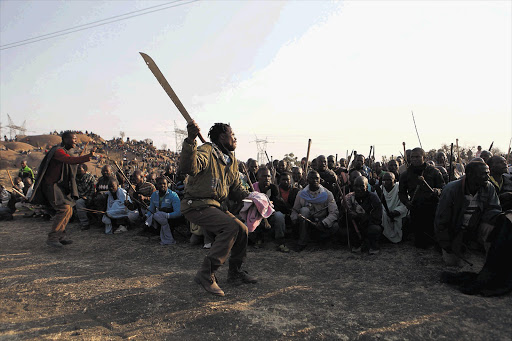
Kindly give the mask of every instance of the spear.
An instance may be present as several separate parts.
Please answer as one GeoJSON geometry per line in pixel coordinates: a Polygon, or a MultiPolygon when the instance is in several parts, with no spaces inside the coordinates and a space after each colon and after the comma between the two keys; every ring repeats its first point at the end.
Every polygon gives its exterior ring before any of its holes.
{"type": "Polygon", "coordinates": [[[456,162],[460,163],[460,154],[459,149],[458,138],[456,138],[456,151],[457,157],[456,162]]]}
{"type": "Polygon", "coordinates": [[[493,146],[494,142],[493,140],[488,150],[490,153],[493,146]]]}

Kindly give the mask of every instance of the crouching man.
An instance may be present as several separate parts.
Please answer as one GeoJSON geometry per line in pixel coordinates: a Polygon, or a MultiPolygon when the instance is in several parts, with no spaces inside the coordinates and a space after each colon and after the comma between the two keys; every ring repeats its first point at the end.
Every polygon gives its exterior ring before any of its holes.
{"type": "Polygon", "coordinates": [[[306,247],[310,237],[310,233],[314,232],[318,233],[322,236],[330,236],[335,235],[339,228],[337,223],[338,215],[338,209],[332,193],[320,184],[320,174],[313,170],[308,173],[307,177],[308,185],[297,194],[291,215],[291,219],[294,223],[298,223],[299,229],[299,240],[296,249],[297,253],[303,251],[306,247]]]}
{"type": "Polygon", "coordinates": [[[160,228],[160,245],[170,245],[175,243],[170,227],[169,222],[170,219],[175,219],[181,216],[180,204],[180,200],[177,194],[168,188],[167,178],[159,177],[156,180],[156,185],[157,191],[153,192],[150,199],[150,205],[146,214],[146,225],[151,226],[157,229],[160,228]]]}
{"type": "Polygon", "coordinates": [[[435,227],[436,237],[442,249],[443,259],[447,265],[455,266],[460,264],[463,247],[469,240],[476,241],[487,249],[490,245],[488,238],[494,227],[494,220],[501,212],[500,203],[494,187],[489,181],[489,168],[484,162],[472,161],[466,167],[466,175],[461,178],[446,185],[442,193],[435,217],[435,227]]]}

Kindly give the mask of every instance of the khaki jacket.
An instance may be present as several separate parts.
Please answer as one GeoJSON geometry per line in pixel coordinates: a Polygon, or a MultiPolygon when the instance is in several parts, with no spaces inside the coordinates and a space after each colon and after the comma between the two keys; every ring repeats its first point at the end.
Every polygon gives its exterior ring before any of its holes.
{"type": "Polygon", "coordinates": [[[183,143],[180,160],[180,172],[184,173],[189,175],[185,189],[184,197],[181,202],[181,212],[184,213],[194,209],[201,209],[209,206],[220,207],[222,202],[230,196],[231,199],[237,201],[242,199],[249,194],[243,187],[239,177],[238,164],[236,159],[234,153],[229,154],[231,161],[228,165],[224,160],[223,153],[211,143],[206,143],[197,148],[197,142],[190,144],[185,141],[183,143]]]}

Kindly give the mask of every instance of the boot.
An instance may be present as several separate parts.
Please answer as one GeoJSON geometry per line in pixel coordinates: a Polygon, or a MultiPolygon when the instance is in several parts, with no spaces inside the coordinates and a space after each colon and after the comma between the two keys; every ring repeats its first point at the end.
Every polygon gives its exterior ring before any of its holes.
{"type": "Polygon", "coordinates": [[[257,283],[257,279],[255,277],[251,276],[245,271],[241,270],[242,262],[240,261],[231,261],[230,259],[229,266],[228,277],[227,282],[234,285],[239,285],[245,283],[257,283]]]}
{"type": "Polygon", "coordinates": [[[224,296],[223,290],[218,286],[216,278],[214,272],[218,266],[214,269],[209,258],[205,256],[201,269],[197,273],[194,279],[196,283],[201,285],[206,291],[212,294],[219,296],[224,296]]]}

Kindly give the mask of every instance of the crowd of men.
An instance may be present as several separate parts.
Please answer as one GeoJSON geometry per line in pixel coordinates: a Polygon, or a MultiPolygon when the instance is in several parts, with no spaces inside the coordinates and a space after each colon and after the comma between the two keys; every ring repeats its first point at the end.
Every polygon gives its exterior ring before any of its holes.
{"type": "MultiPolygon", "coordinates": [[[[25,215],[55,216],[47,244],[57,248],[72,242],[65,237],[65,226],[73,213],[84,231],[92,225],[101,226],[106,234],[118,234],[139,226],[142,234],[158,234],[162,245],[175,244],[173,230],[180,225],[189,227],[192,234],[191,242],[198,243],[204,238],[204,246],[212,248],[195,280],[208,291],[217,295],[224,295],[214,279],[214,272],[229,257],[225,250],[244,242],[232,236],[225,240],[219,226],[226,226],[237,232],[245,222],[239,214],[245,203],[252,201],[263,219],[245,242],[259,248],[270,241],[278,252],[289,252],[292,244],[296,252],[302,252],[312,244],[347,243],[351,252],[375,255],[379,253],[381,243],[397,243],[410,238],[418,249],[438,248],[447,265],[461,265],[469,248],[480,248],[484,251],[494,250],[495,258],[501,259],[511,227],[510,220],[499,218],[512,207],[512,178],[505,158],[479,149],[474,158],[466,162],[449,161],[445,153],[439,151],[432,160],[427,160],[425,151],[419,147],[406,151],[404,156],[382,163],[357,153],[338,160],[332,155],[320,155],[310,161],[305,158],[297,166],[281,159],[261,165],[253,158],[241,163],[234,156],[236,141],[229,125],[211,127],[212,143],[198,147],[194,142],[199,130],[189,126],[189,136],[184,142],[181,162],[177,165],[179,154],[172,154],[172,162],[155,162],[142,169],[128,161],[103,165],[100,178],[95,178],[84,163],[95,156],[94,150],[83,156],[71,156],[77,139],[72,132],[63,133],[63,144],[51,149],[39,169],[36,186],[34,172],[23,161],[12,193],[0,187],[0,217],[12,220],[13,206],[25,215]],[[213,154],[221,167],[206,166],[213,154]],[[73,178],[77,185],[66,188],[59,184],[73,178]],[[34,200],[38,187],[46,200],[34,200]],[[261,202],[261,197],[248,192],[262,193],[269,203],[261,202]],[[211,174],[205,177],[201,172],[205,166],[211,174]],[[236,170],[235,179],[229,176],[232,166],[236,170]],[[59,191],[54,191],[50,185],[58,183],[59,191]],[[45,204],[53,209],[33,205],[38,203],[45,204]],[[225,214],[233,217],[225,223],[225,214]],[[217,229],[211,224],[217,220],[217,229]]],[[[232,259],[235,279],[250,283],[257,281],[239,269],[245,256],[245,249],[237,249],[237,256],[232,259]]],[[[116,140],[102,147],[137,152],[140,145],[116,140]]],[[[503,286],[512,289],[512,278],[509,274],[503,286]]],[[[446,276],[445,282],[461,284],[461,280],[446,276]]],[[[473,277],[471,293],[483,293],[477,288],[473,277]]],[[[150,150],[149,157],[159,160],[158,152],[150,150]]],[[[500,265],[512,273],[510,263],[500,265]]]]}

